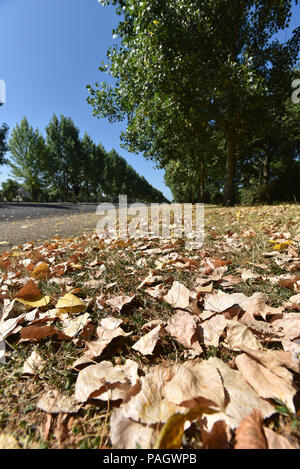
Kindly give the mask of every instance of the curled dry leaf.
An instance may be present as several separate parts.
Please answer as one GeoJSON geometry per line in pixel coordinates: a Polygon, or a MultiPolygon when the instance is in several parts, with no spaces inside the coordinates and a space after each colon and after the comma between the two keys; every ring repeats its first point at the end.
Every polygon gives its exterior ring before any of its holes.
{"type": "Polygon", "coordinates": [[[172,370],[173,376],[164,386],[164,395],[167,400],[177,405],[183,405],[187,407],[192,407],[193,401],[201,397],[205,398],[213,402],[221,409],[223,409],[225,405],[225,395],[223,385],[217,369],[206,361],[198,360],[193,360],[180,365],[175,365],[172,370]]]}
{"type": "Polygon", "coordinates": [[[45,279],[49,277],[50,273],[50,269],[49,265],[45,262],[42,262],[37,265],[37,266],[32,272],[30,276],[36,280],[45,279]]]}
{"type": "Polygon", "coordinates": [[[164,398],[164,386],[173,376],[172,367],[161,365],[159,365],[149,370],[147,375],[140,378],[141,384],[141,390],[126,403],[122,405],[122,409],[126,417],[138,422],[149,425],[156,424],[159,422],[165,423],[170,417],[176,413],[183,413],[185,409],[182,407],[177,406],[164,398]]]}
{"type": "Polygon", "coordinates": [[[43,394],[37,403],[36,406],[45,412],[49,414],[68,413],[76,413],[81,408],[81,404],[78,404],[74,396],[69,396],[63,394],[59,391],[55,389],[53,390],[49,390],[43,394]]]}
{"type": "Polygon", "coordinates": [[[154,329],[144,336],[137,342],[134,344],[132,348],[137,351],[144,355],[149,355],[153,354],[155,348],[161,337],[161,329],[162,329],[161,324],[154,328],[154,329]]]}
{"type": "MultiPolygon", "coordinates": [[[[203,331],[203,341],[206,346],[212,346],[217,347],[219,344],[219,340],[226,326],[226,321],[223,315],[216,315],[206,320],[201,323],[201,328],[203,331]]],[[[202,318],[204,316],[201,316],[201,320],[202,318]]]]}
{"type": "Polygon", "coordinates": [[[68,318],[62,321],[62,330],[65,335],[72,338],[76,336],[84,327],[88,323],[90,319],[90,315],[87,313],[85,313],[75,318],[68,318]]]}
{"type": "Polygon", "coordinates": [[[219,420],[223,420],[233,429],[238,427],[243,418],[250,414],[254,408],[261,411],[264,418],[272,415],[275,411],[274,407],[266,401],[260,397],[248,383],[240,372],[232,369],[220,359],[214,357],[210,357],[208,363],[216,367],[220,374],[224,387],[226,390],[226,409],[218,414],[206,416],[208,431],[212,428],[214,423],[219,420]]]}
{"type": "Polygon", "coordinates": [[[185,311],[180,311],[169,319],[166,331],[180,343],[186,347],[194,349],[202,353],[202,349],[199,343],[200,334],[199,329],[199,322],[197,317],[185,311]]]}
{"type": "Polygon", "coordinates": [[[157,433],[154,428],[133,421],[125,416],[121,408],[114,408],[110,420],[110,438],[114,449],[150,449],[153,447],[157,433]]]}
{"type": "Polygon", "coordinates": [[[15,295],[15,299],[19,302],[23,304],[34,308],[46,306],[50,303],[50,297],[42,294],[37,285],[31,280],[15,295]]]}
{"type": "Polygon", "coordinates": [[[133,301],[135,299],[136,295],[132,294],[134,295],[126,296],[118,296],[110,299],[106,301],[107,305],[112,306],[112,307],[120,312],[122,311],[124,307],[130,305],[133,301]]]}
{"type": "Polygon", "coordinates": [[[290,444],[289,440],[282,435],[276,433],[268,428],[264,428],[264,432],[268,447],[268,449],[299,449],[299,446],[294,446],[291,442],[290,444]]]}
{"type": "Polygon", "coordinates": [[[168,293],[164,296],[164,300],[168,303],[174,308],[182,309],[186,309],[189,307],[190,299],[190,290],[187,289],[184,285],[177,281],[174,281],[174,282],[171,288],[168,293]]]}
{"type": "Polygon", "coordinates": [[[238,321],[226,320],[226,330],[227,332],[226,343],[231,350],[237,351],[241,348],[239,347],[244,345],[254,350],[263,349],[262,345],[260,342],[251,331],[247,326],[238,321]]]}
{"type": "Polygon", "coordinates": [[[31,375],[37,375],[41,371],[45,364],[45,362],[39,354],[35,351],[33,351],[26,361],[24,363],[23,367],[22,374],[31,375]]]}
{"type": "Polygon", "coordinates": [[[257,393],[260,396],[264,398],[271,398],[279,400],[285,403],[293,413],[295,410],[293,398],[297,390],[293,386],[293,385],[276,375],[267,368],[259,363],[254,359],[250,358],[247,354],[240,354],[235,360],[238,369],[247,381],[257,393]]]}
{"type": "Polygon", "coordinates": [[[91,358],[95,358],[100,357],[106,348],[110,345],[113,340],[122,337],[126,337],[130,335],[130,333],[125,333],[124,329],[118,328],[112,329],[108,329],[102,326],[96,328],[97,339],[92,341],[86,341],[86,350],[84,356],[91,358]]]}
{"type": "Polygon", "coordinates": [[[81,371],[80,372],[77,379],[75,389],[75,396],[78,402],[85,402],[90,398],[95,398],[106,401],[107,400],[113,400],[126,399],[131,388],[137,383],[138,377],[138,364],[130,360],[126,360],[125,364],[114,366],[111,362],[103,361],[98,364],[89,366],[81,371]]]}
{"type": "Polygon", "coordinates": [[[51,325],[36,325],[34,324],[29,326],[22,328],[21,333],[21,337],[20,342],[30,341],[35,342],[39,341],[47,337],[56,336],[57,340],[67,340],[71,339],[60,330],[51,325]]]}
{"type": "Polygon", "coordinates": [[[228,425],[226,425],[225,421],[221,420],[216,422],[215,422],[210,432],[206,431],[203,424],[200,426],[201,432],[201,437],[204,449],[229,449],[229,442],[231,438],[230,431],[228,425]]]}
{"type": "Polygon", "coordinates": [[[236,441],[234,449],[267,449],[267,443],[263,431],[262,427],[263,421],[263,417],[260,411],[254,409],[251,414],[244,418],[241,422],[239,426],[236,431],[236,441]]]}

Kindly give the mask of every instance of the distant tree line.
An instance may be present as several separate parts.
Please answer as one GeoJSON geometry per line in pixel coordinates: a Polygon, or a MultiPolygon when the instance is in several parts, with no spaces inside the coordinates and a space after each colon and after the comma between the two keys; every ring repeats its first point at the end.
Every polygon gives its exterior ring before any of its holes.
{"type": "Polygon", "coordinates": [[[86,132],[81,139],[79,130],[70,117],[54,115],[45,130],[45,139],[38,129],[32,128],[25,117],[12,131],[8,142],[6,142],[8,129],[5,125],[0,128],[0,164],[5,162],[10,166],[13,179],[8,179],[2,186],[2,196],[9,200],[15,198],[18,192],[22,189],[30,200],[36,202],[66,201],[97,202],[105,200],[117,201],[119,194],[126,194],[129,201],[154,202],[165,202],[166,200],[162,193],[147,182],[145,178],[141,176],[114,150],[107,152],[101,144],[95,144],[86,132]],[[9,157],[4,160],[4,154],[9,149],[9,157]]]}

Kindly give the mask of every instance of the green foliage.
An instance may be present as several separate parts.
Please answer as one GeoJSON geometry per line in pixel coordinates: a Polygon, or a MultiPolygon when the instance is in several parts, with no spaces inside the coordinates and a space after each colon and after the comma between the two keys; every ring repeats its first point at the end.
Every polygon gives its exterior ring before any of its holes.
{"type": "Polygon", "coordinates": [[[18,189],[19,189],[23,186],[17,182],[9,178],[8,180],[2,183],[2,188],[1,192],[2,200],[4,197],[7,201],[11,201],[16,198],[18,189]]]}
{"type": "Polygon", "coordinates": [[[234,191],[238,182],[237,173],[241,155],[240,148],[247,133],[251,139],[267,138],[269,117],[275,112],[280,115],[286,101],[291,95],[291,84],[294,77],[293,69],[299,50],[300,27],[295,31],[291,39],[282,44],[273,36],[289,25],[293,1],[278,2],[261,0],[174,0],[143,2],[137,0],[119,1],[102,1],[102,5],[113,4],[121,17],[116,33],[120,39],[120,45],[114,45],[108,52],[108,64],[102,64],[100,70],[111,74],[115,82],[102,82],[88,87],[90,94],[88,101],[93,107],[94,115],[107,118],[113,122],[127,119],[127,129],[122,135],[124,146],[133,152],[142,152],[146,157],[153,158],[164,167],[172,160],[191,158],[205,145],[209,148],[206,160],[209,165],[214,156],[212,141],[216,138],[225,143],[221,157],[226,162],[221,189],[224,193],[224,203],[231,205],[234,201],[234,191]]]}
{"type": "Polygon", "coordinates": [[[41,172],[41,161],[45,155],[46,149],[44,139],[40,134],[38,130],[34,130],[29,124],[26,118],[24,117],[19,126],[18,123],[13,130],[9,142],[10,158],[8,161],[13,176],[18,179],[21,179],[25,188],[30,192],[32,200],[36,201],[43,184],[41,172]]]}
{"type": "Polygon", "coordinates": [[[8,126],[5,124],[3,124],[0,128],[0,165],[1,165],[5,163],[5,159],[4,156],[8,149],[6,141],[8,132],[8,126]]]}
{"type": "Polygon", "coordinates": [[[13,129],[10,141],[11,158],[8,162],[15,177],[22,180],[24,188],[30,191],[32,201],[45,202],[51,202],[59,200],[96,202],[117,200],[120,193],[128,196],[129,201],[156,202],[163,202],[167,201],[161,192],[152,187],[143,176],[139,175],[115,150],[107,153],[101,144],[96,145],[86,132],[81,140],[79,130],[70,117],[60,116],[60,119],[55,114],[46,128],[46,143],[38,131],[29,126],[27,119],[23,118],[22,122],[13,129]]]}

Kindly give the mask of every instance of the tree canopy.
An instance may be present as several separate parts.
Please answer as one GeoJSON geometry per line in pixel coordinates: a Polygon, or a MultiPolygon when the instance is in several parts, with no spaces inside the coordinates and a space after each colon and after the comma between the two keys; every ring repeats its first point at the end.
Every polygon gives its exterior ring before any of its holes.
{"type": "Polygon", "coordinates": [[[107,118],[112,122],[126,120],[128,125],[122,136],[124,146],[131,151],[143,153],[145,157],[152,158],[165,168],[171,161],[192,158],[198,153],[199,172],[203,171],[203,161],[212,166],[215,158],[214,141],[224,142],[219,158],[224,160],[225,174],[220,189],[223,193],[225,205],[233,205],[239,182],[237,178],[245,137],[250,140],[267,139],[269,131],[269,122],[275,114],[282,117],[287,101],[291,96],[296,63],[299,51],[300,27],[295,30],[291,38],[282,43],[276,38],[276,34],[289,26],[293,1],[248,0],[154,0],[150,2],[133,0],[121,1],[101,1],[103,5],[114,4],[120,21],[115,33],[120,39],[120,43],[113,46],[107,53],[108,62],[101,65],[100,70],[111,74],[115,82],[101,82],[89,87],[90,94],[88,100],[93,107],[94,115],[107,118]],[[204,156],[202,149],[207,148],[204,156]]]}

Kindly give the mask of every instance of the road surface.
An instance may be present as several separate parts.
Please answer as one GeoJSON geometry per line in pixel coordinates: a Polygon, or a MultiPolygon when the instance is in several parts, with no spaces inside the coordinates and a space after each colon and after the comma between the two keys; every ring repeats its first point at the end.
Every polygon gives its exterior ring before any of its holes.
{"type": "Polygon", "coordinates": [[[6,251],[14,246],[23,244],[30,241],[38,242],[42,242],[55,236],[67,237],[68,236],[78,236],[87,231],[91,231],[95,229],[99,218],[96,214],[97,204],[83,204],[49,203],[45,204],[35,203],[0,203],[0,252],[6,251]]]}

